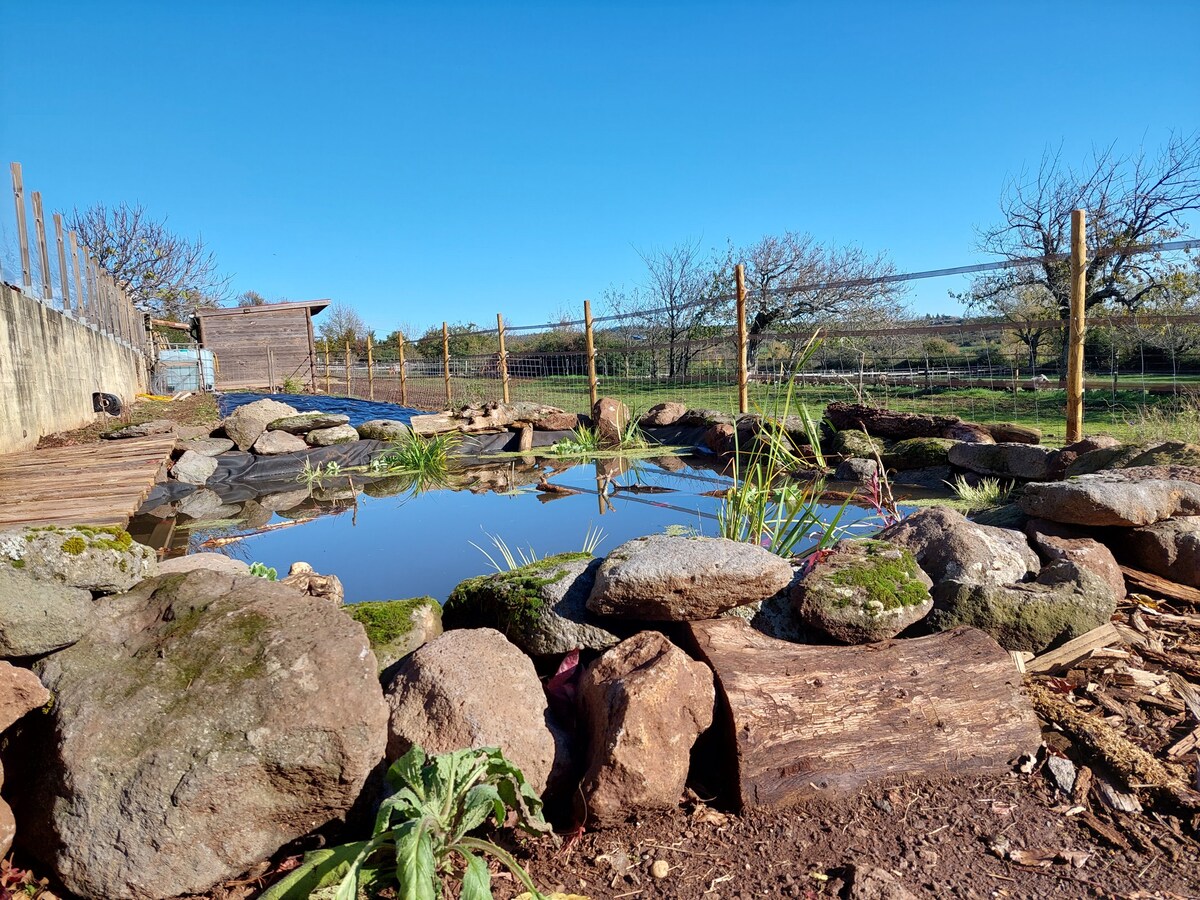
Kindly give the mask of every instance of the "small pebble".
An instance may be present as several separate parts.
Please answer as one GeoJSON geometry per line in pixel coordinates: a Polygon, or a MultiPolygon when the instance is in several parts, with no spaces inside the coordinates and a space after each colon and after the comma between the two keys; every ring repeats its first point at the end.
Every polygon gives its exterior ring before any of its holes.
{"type": "Polygon", "coordinates": [[[651,869],[651,875],[655,878],[660,880],[666,878],[669,873],[669,864],[664,860],[659,859],[653,862],[651,869]]]}

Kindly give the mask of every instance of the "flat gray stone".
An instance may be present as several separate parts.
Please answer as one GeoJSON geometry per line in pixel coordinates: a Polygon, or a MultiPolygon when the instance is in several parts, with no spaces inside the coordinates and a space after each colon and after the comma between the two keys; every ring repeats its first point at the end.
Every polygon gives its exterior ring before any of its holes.
{"type": "Polygon", "coordinates": [[[215,471],[218,464],[214,457],[200,454],[194,451],[188,450],[172,465],[171,474],[176,480],[189,484],[204,485],[215,471]]]}
{"type": "Polygon", "coordinates": [[[306,412],[280,418],[270,422],[267,426],[267,431],[281,431],[297,435],[305,434],[315,429],[335,427],[349,423],[349,417],[343,414],[339,414],[319,412],[306,412]]]}
{"type": "Polygon", "coordinates": [[[301,452],[307,450],[308,446],[302,437],[284,430],[265,431],[255,442],[251,448],[254,453],[261,455],[277,455],[287,453],[301,452]]]}
{"type": "Polygon", "coordinates": [[[202,552],[168,559],[161,561],[158,568],[159,574],[169,574],[205,570],[234,575],[249,575],[249,567],[246,563],[223,554],[212,552],[202,552]]]}
{"type": "Polygon", "coordinates": [[[951,580],[972,584],[1007,584],[1028,580],[1039,571],[1041,563],[1022,532],[974,523],[957,511],[947,507],[935,506],[919,510],[878,535],[879,539],[889,541],[912,552],[921,567],[935,583],[951,580]]]}
{"type": "Polygon", "coordinates": [[[1022,442],[989,444],[973,443],[962,443],[952,446],[949,451],[949,463],[984,476],[1031,481],[1042,481],[1052,478],[1057,464],[1057,451],[1037,445],[1022,442]]]}
{"type": "Polygon", "coordinates": [[[15,658],[39,656],[72,644],[84,636],[94,608],[90,591],[61,584],[54,581],[35,579],[12,565],[13,560],[0,558],[0,658],[15,658]]]}
{"type": "Polygon", "coordinates": [[[176,449],[182,452],[191,451],[202,456],[215,457],[234,449],[235,445],[233,441],[225,438],[199,437],[190,439],[177,441],[176,449]]]}
{"type": "Polygon", "coordinates": [[[1114,472],[1080,476],[1064,482],[1030,484],[1019,501],[1022,509],[1029,515],[1067,524],[1134,527],[1147,525],[1178,516],[1200,516],[1200,485],[1189,481],[1164,479],[1133,479],[1114,472]]]}
{"type": "Polygon", "coordinates": [[[305,435],[306,442],[312,447],[321,447],[358,441],[359,437],[358,431],[352,426],[346,424],[332,427],[312,430],[305,435]]]}
{"type": "Polygon", "coordinates": [[[652,535],[627,542],[611,552],[598,569],[595,583],[586,608],[597,614],[655,621],[691,621],[711,618],[735,606],[761,601],[785,588],[791,582],[793,571],[788,561],[758,546],[719,538],[652,535]]]}
{"type": "Polygon", "coordinates": [[[102,593],[111,593],[126,590],[141,580],[157,573],[157,557],[153,550],[134,541],[128,533],[116,526],[93,527],[85,526],[44,526],[7,533],[0,537],[0,560],[5,556],[20,563],[21,572],[36,579],[102,593]]]}
{"type": "Polygon", "coordinates": [[[175,505],[177,514],[194,519],[207,519],[224,506],[223,501],[213,490],[202,488],[177,501],[175,505]]]}
{"type": "Polygon", "coordinates": [[[102,438],[108,440],[115,440],[173,433],[177,426],[172,420],[153,420],[139,424],[126,426],[100,434],[102,438]]]}
{"type": "Polygon", "coordinates": [[[365,422],[358,426],[357,431],[360,437],[365,440],[376,440],[388,442],[403,440],[411,431],[407,424],[399,420],[383,419],[373,419],[365,422]]]}

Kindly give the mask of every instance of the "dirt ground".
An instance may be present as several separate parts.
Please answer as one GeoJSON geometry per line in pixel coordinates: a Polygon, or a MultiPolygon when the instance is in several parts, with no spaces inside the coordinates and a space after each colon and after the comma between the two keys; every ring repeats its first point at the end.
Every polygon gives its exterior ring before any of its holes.
{"type": "Polygon", "coordinates": [[[39,442],[38,449],[80,445],[98,442],[103,433],[131,424],[139,424],[158,419],[174,420],[178,425],[215,427],[220,421],[215,395],[199,393],[178,401],[154,400],[146,399],[137,401],[118,417],[98,416],[96,421],[86,427],[44,436],[39,442]]]}
{"type": "MultiPolygon", "coordinates": [[[[531,843],[528,866],[539,888],[583,895],[594,900],[670,898],[833,897],[878,898],[907,896],[882,889],[867,869],[879,868],[915,896],[977,898],[1200,897],[1200,849],[1187,822],[1154,814],[1113,820],[1132,847],[1124,851],[1108,846],[1067,814],[1069,803],[1037,772],[938,784],[927,783],[864,791],[860,796],[773,812],[752,812],[744,816],[725,815],[698,803],[674,812],[641,818],[614,829],[588,833],[558,849],[531,843]],[[1000,856],[1018,851],[1047,859],[1041,866],[1022,865],[1000,856]],[[668,865],[666,877],[656,878],[650,870],[659,859],[668,865]]],[[[496,897],[512,897],[520,891],[500,888],[496,897]]]]}

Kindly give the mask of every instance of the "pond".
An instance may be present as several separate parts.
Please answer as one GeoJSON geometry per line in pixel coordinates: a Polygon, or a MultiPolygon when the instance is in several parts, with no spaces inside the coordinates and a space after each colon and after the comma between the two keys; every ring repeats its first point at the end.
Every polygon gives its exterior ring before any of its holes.
{"type": "MultiPolygon", "coordinates": [[[[260,562],[284,574],[293,561],[305,560],[319,572],[338,575],[346,589],[346,603],[428,595],[443,601],[462,579],[494,570],[484,551],[504,566],[491,535],[503,541],[516,557],[522,552],[543,556],[581,549],[590,536],[602,535],[595,552],[601,556],[633,537],[666,532],[717,536],[721,494],[733,481],[717,470],[713,458],[698,452],[641,459],[602,459],[576,465],[560,459],[523,457],[471,458],[456,463],[449,484],[420,490],[401,477],[351,485],[344,478],[313,486],[311,492],[302,484],[274,485],[270,494],[246,498],[244,490],[195,519],[183,514],[163,516],[164,507],[138,517],[130,527],[139,540],[166,548],[167,555],[204,551],[224,553],[247,562],[260,562]],[[543,477],[563,493],[547,493],[536,484],[543,477]]],[[[343,412],[356,424],[371,418],[408,419],[415,411],[392,405],[324,397],[278,396],[298,408],[343,412]]],[[[872,512],[850,505],[841,521],[868,530],[878,527],[872,512]]],[[[263,395],[225,395],[220,399],[223,415],[236,403],[257,399],[263,395]]]]}

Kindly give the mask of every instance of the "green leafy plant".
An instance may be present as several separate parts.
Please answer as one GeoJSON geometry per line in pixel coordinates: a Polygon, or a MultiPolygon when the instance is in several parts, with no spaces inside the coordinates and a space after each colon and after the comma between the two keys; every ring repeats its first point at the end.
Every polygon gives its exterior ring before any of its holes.
{"type": "Polygon", "coordinates": [[[573,437],[556,442],[548,448],[545,455],[569,458],[584,458],[592,456],[602,450],[598,434],[590,428],[580,426],[573,430],[573,437]]]}
{"type": "Polygon", "coordinates": [[[267,567],[264,563],[256,561],[250,565],[249,574],[258,577],[263,578],[269,581],[276,581],[278,578],[278,573],[275,567],[267,567]]]}
{"type": "Polygon", "coordinates": [[[384,472],[413,477],[417,489],[444,484],[448,478],[450,454],[462,439],[457,432],[446,432],[431,436],[424,436],[409,432],[394,442],[381,457],[384,472]]]}
{"type": "Polygon", "coordinates": [[[299,394],[304,392],[305,386],[303,381],[298,378],[290,376],[285,378],[281,390],[285,394],[299,394]]]}
{"type": "Polygon", "coordinates": [[[333,900],[357,900],[360,889],[372,894],[392,887],[400,900],[435,900],[442,895],[443,880],[461,878],[459,900],[491,900],[491,877],[485,857],[490,855],[508,869],[536,900],[545,900],[526,871],[510,853],[493,843],[468,834],[489,821],[502,826],[511,812],[517,827],[535,836],[552,834],[541,813],[542,803],[521,772],[495,748],[461,750],[430,757],[417,745],[390,766],[386,778],[394,793],[379,807],[371,839],[309,853],[298,867],[262,895],[261,900],[301,900],[319,889],[337,885],[333,900]]]}

